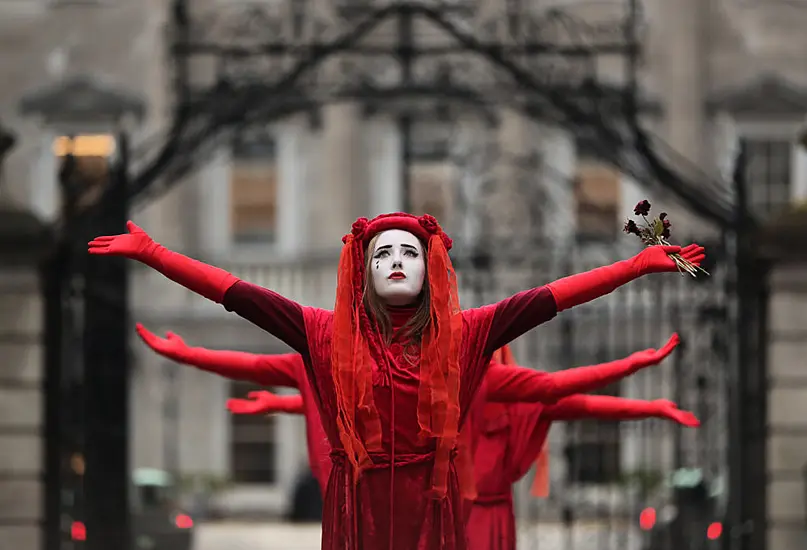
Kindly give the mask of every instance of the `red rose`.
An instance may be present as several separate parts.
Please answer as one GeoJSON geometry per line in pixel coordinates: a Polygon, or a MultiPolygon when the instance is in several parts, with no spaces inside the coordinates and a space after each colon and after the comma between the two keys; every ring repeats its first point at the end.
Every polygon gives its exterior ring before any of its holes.
{"type": "Polygon", "coordinates": [[[352,225],[352,229],[351,231],[354,236],[358,238],[362,237],[370,221],[365,217],[361,217],[356,220],[352,225]]]}
{"type": "Polygon", "coordinates": [[[635,206],[634,211],[635,215],[648,216],[651,208],[651,204],[646,200],[641,201],[635,206]]]}
{"type": "Polygon", "coordinates": [[[419,223],[428,233],[432,234],[436,234],[442,231],[436,219],[432,216],[428,214],[425,214],[419,218],[419,223]]]}

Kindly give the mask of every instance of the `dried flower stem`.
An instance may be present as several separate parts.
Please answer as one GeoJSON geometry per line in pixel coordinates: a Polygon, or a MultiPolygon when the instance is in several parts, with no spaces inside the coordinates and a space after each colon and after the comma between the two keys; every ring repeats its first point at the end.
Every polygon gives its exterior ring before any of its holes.
{"type": "MultiPolygon", "coordinates": [[[[671,259],[675,262],[681,274],[688,273],[695,278],[699,272],[706,275],[710,275],[707,271],[699,266],[694,264],[683,258],[679,253],[669,254],[671,259]]],[[[648,246],[672,246],[667,240],[655,234],[650,223],[644,215],[642,217],[645,223],[646,228],[641,231],[641,240],[648,246]]]]}

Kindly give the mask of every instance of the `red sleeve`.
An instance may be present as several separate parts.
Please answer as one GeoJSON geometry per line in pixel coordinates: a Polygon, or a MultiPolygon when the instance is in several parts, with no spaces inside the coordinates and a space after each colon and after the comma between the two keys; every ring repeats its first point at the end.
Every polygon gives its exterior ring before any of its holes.
{"type": "Polygon", "coordinates": [[[627,399],[618,397],[585,395],[574,395],[561,399],[556,403],[545,408],[545,415],[552,420],[573,420],[586,418],[591,419],[616,420],[624,420],[641,419],[659,416],[659,407],[651,401],[627,399]]]}
{"type": "Polygon", "coordinates": [[[533,328],[552,319],[557,313],[554,297],[547,287],[540,287],[521,292],[494,304],[471,310],[468,312],[476,314],[467,318],[477,317],[486,320],[486,324],[490,327],[485,342],[484,355],[492,355],[494,351],[509,343],[533,328]]]}
{"type": "Polygon", "coordinates": [[[564,397],[596,390],[612,384],[652,363],[631,357],[593,366],[581,367],[550,373],[543,372],[516,366],[492,363],[487,372],[486,380],[489,384],[489,400],[501,402],[533,402],[554,403],[564,397]]]}
{"type": "Polygon", "coordinates": [[[485,376],[485,382],[487,386],[487,400],[492,402],[507,403],[532,402],[553,403],[558,399],[556,386],[550,374],[548,373],[517,366],[491,363],[485,376]]]}
{"type": "Polygon", "coordinates": [[[299,353],[307,355],[309,353],[302,306],[296,302],[288,299],[275,292],[256,285],[239,280],[227,290],[222,303],[227,310],[235,313],[278,338],[299,353]]]}
{"type": "Polygon", "coordinates": [[[496,350],[509,343],[533,328],[551,319],[559,312],[595,299],[608,293],[638,277],[642,274],[635,261],[631,259],[560,279],[547,285],[518,293],[502,301],[487,307],[491,308],[492,322],[489,336],[485,348],[485,354],[491,354],[496,350]]]}
{"type": "Polygon", "coordinates": [[[299,375],[303,372],[302,357],[298,354],[262,355],[233,351],[221,351],[195,347],[188,349],[187,356],[183,358],[182,362],[195,366],[201,369],[224,377],[233,380],[242,380],[265,386],[279,386],[290,387],[299,389],[299,375]]]}

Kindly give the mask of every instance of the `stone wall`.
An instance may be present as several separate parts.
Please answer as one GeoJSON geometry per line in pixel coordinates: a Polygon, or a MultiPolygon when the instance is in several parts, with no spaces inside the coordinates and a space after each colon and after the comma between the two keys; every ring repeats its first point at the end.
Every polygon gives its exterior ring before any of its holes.
{"type": "Polygon", "coordinates": [[[804,547],[807,542],[807,481],[804,474],[807,461],[807,260],[792,264],[775,265],[771,274],[767,358],[769,379],[767,457],[767,492],[768,550],[790,550],[804,547]]]}
{"type": "Polygon", "coordinates": [[[0,547],[18,550],[36,550],[40,547],[41,525],[44,518],[43,507],[43,401],[43,347],[41,341],[43,310],[36,269],[3,268],[0,258],[0,542],[0,547]]]}

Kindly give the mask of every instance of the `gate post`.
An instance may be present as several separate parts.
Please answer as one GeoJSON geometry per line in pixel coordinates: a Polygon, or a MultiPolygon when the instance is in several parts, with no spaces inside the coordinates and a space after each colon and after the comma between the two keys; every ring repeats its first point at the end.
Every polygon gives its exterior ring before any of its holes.
{"type": "MultiPolygon", "coordinates": [[[[84,362],[85,374],[86,470],[84,484],[87,520],[87,550],[128,550],[130,544],[129,499],[130,472],[129,465],[129,329],[127,260],[119,257],[97,257],[87,255],[84,264],[84,362]]],[[[89,222],[91,236],[124,233],[128,213],[127,194],[127,137],[120,133],[117,140],[117,157],[109,174],[109,183],[98,208],[89,222]]]]}
{"type": "Polygon", "coordinates": [[[735,296],[732,320],[736,341],[732,347],[734,354],[730,362],[733,368],[729,381],[729,497],[723,546],[728,550],[765,550],[766,515],[765,468],[766,457],[764,444],[767,414],[765,348],[767,308],[767,271],[764,263],[759,260],[755,250],[756,224],[749,210],[747,196],[748,185],[746,180],[747,154],[744,144],[741,144],[734,171],[733,181],[737,200],[733,230],[727,238],[729,253],[734,262],[734,278],[728,281],[727,293],[735,296]]]}
{"type": "Polygon", "coordinates": [[[770,275],[767,282],[770,299],[767,305],[769,321],[765,332],[766,356],[770,359],[760,377],[765,379],[766,415],[762,420],[766,422],[758,440],[759,453],[767,458],[755,473],[758,479],[759,494],[751,495],[763,502],[766,525],[758,547],[768,550],[788,550],[805,547],[807,539],[807,496],[804,485],[805,450],[807,446],[807,374],[804,367],[804,358],[807,353],[807,208],[803,205],[781,215],[762,229],[757,239],[755,250],[760,260],[767,265],[770,275]]]}

